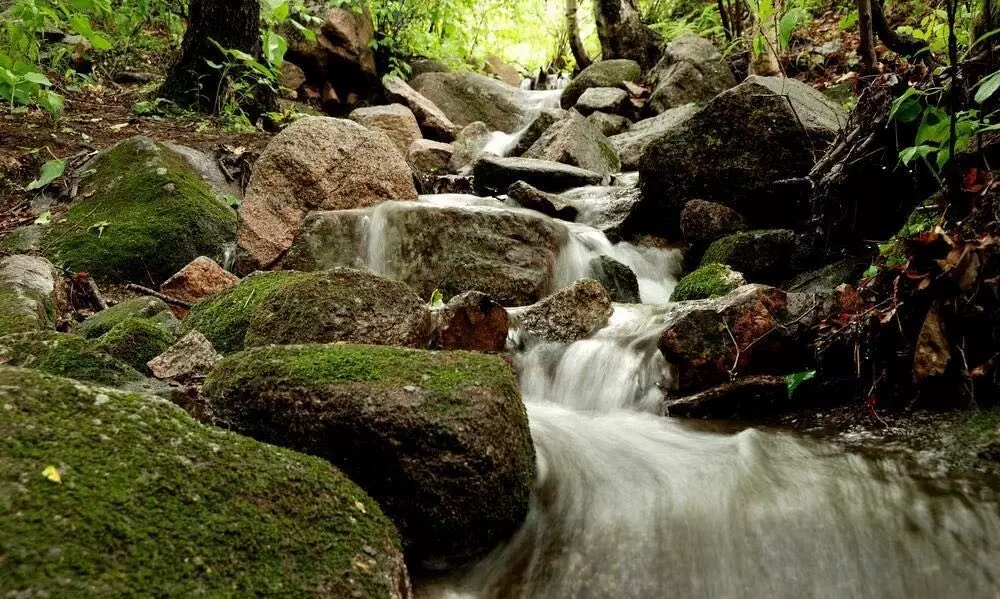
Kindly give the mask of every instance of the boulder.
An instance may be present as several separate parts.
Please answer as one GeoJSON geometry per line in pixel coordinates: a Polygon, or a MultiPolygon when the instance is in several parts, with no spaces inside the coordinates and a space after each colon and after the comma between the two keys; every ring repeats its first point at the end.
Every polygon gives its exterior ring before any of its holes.
{"type": "Polygon", "coordinates": [[[53,265],[46,258],[24,255],[13,255],[0,258],[0,337],[11,334],[54,329],[60,314],[62,305],[66,302],[65,286],[61,277],[53,265]]]}
{"type": "Polygon", "coordinates": [[[575,110],[585,116],[598,111],[610,114],[620,115],[624,112],[628,104],[629,97],[627,92],[621,88],[603,87],[594,87],[586,89],[574,106],[575,110]]]}
{"type": "Polygon", "coordinates": [[[620,171],[621,163],[616,151],[610,142],[593,123],[576,112],[571,112],[570,117],[553,125],[524,153],[522,157],[551,161],[578,167],[603,175],[620,171]]]}
{"type": "Polygon", "coordinates": [[[843,110],[812,88],[793,79],[752,76],[738,86],[719,95],[692,117],[649,143],[640,160],[640,183],[644,191],[647,232],[670,236],[677,234],[681,209],[688,200],[696,198],[723,204],[734,209],[752,225],[765,224],[774,217],[775,207],[763,200],[776,181],[804,177],[846,120],[843,110]]]}
{"type": "Polygon", "coordinates": [[[180,154],[160,143],[141,137],[135,137],[124,141],[101,153],[82,169],[79,193],[64,215],[54,218],[43,243],[46,255],[72,272],[87,272],[99,282],[160,284],[197,256],[219,256],[236,235],[236,215],[180,154]]]}
{"type": "Polygon", "coordinates": [[[435,313],[434,346],[446,350],[467,350],[485,352],[500,352],[504,350],[509,328],[509,317],[507,311],[491,297],[479,291],[469,291],[452,297],[443,308],[435,313]]]}
{"type": "Polygon", "coordinates": [[[523,130],[510,154],[512,156],[521,156],[554,124],[568,118],[569,112],[565,110],[557,108],[547,108],[541,110],[533,119],[529,125],[523,130]]]}
{"type": "Polygon", "coordinates": [[[42,249],[42,244],[44,237],[46,227],[39,225],[32,224],[11,230],[0,240],[0,252],[9,255],[23,253],[40,253],[42,249]]]}
{"type": "Polygon", "coordinates": [[[140,372],[146,372],[146,363],[162,353],[170,346],[173,340],[173,335],[165,326],[147,318],[132,317],[125,319],[99,338],[96,347],[140,372]]]}
{"type": "Polygon", "coordinates": [[[0,339],[0,366],[29,368],[48,374],[66,377],[112,387],[118,387],[143,380],[142,375],[130,366],[99,348],[96,342],[78,336],[50,331],[39,331],[5,336],[0,339]]]}
{"type": "Polygon", "coordinates": [[[254,346],[320,342],[347,342],[426,347],[430,329],[430,316],[426,305],[404,284],[352,269],[336,268],[331,270],[306,273],[288,271],[255,274],[246,278],[238,285],[195,306],[182,324],[181,332],[199,331],[223,354],[254,346]]]}
{"type": "Polygon", "coordinates": [[[653,91],[649,101],[649,105],[657,114],[690,103],[704,105],[720,93],[736,85],[736,81],[726,61],[713,43],[692,33],[687,33],[674,40],[665,48],[663,57],[653,70],[651,75],[653,91]]]}
{"type": "Polygon", "coordinates": [[[289,248],[304,215],[311,210],[348,209],[374,205],[387,200],[413,200],[417,197],[411,170],[390,140],[383,133],[371,131],[352,121],[322,117],[307,117],[295,122],[272,139],[256,163],[240,212],[239,241],[241,267],[246,270],[270,266],[289,248]]]}
{"type": "Polygon", "coordinates": [[[622,87],[624,82],[636,82],[640,79],[642,72],[640,65],[635,61],[624,59],[616,59],[597,62],[586,68],[572,80],[563,91],[560,100],[563,108],[568,109],[574,106],[587,89],[598,87],[622,87]]]}
{"type": "Polygon", "coordinates": [[[661,407],[661,415],[685,418],[739,419],[744,420],[759,418],[790,408],[788,385],[785,376],[758,375],[740,378],[686,397],[665,399],[661,407]]]}
{"type": "Polygon", "coordinates": [[[297,90],[306,82],[307,78],[305,72],[299,67],[290,61],[284,60],[280,68],[280,73],[278,82],[282,90],[283,97],[287,97],[293,99],[297,97],[297,90]]]}
{"type": "Polygon", "coordinates": [[[636,186],[629,187],[590,187],[573,190],[561,194],[560,198],[579,209],[576,221],[601,231],[613,244],[631,237],[633,232],[640,227],[637,221],[638,210],[641,204],[642,194],[636,186]]]}
{"type": "Polygon", "coordinates": [[[365,225],[371,210],[361,209],[337,211],[319,211],[308,214],[302,221],[299,232],[281,263],[282,270],[313,271],[324,270],[339,266],[355,268],[362,270],[366,268],[364,258],[366,250],[365,225]]]}
{"type": "Polygon", "coordinates": [[[411,69],[410,74],[410,78],[415,78],[425,73],[440,72],[449,72],[450,70],[447,65],[439,61],[426,58],[415,58],[410,61],[409,65],[411,69]]]}
{"type": "Polygon", "coordinates": [[[600,184],[604,178],[602,174],[577,167],[545,160],[526,158],[504,158],[489,156],[483,156],[473,164],[474,182],[476,193],[480,195],[490,195],[502,193],[519,180],[547,192],[558,193],[576,187],[600,184]]]}
{"type": "Polygon", "coordinates": [[[407,154],[407,162],[417,172],[424,175],[441,173],[447,171],[452,156],[454,152],[454,145],[426,139],[420,139],[413,142],[410,147],[407,154]]]}
{"type": "Polygon", "coordinates": [[[696,113],[698,109],[696,104],[689,104],[668,110],[654,117],[636,122],[627,131],[614,135],[609,138],[619,155],[624,172],[638,170],[641,157],[646,148],[651,142],[682,124],[696,113]]]}
{"type": "Polygon", "coordinates": [[[384,132],[394,144],[402,155],[406,157],[411,144],[415,141],[422,138],[422,134],[416,119],[412,111],[402,104],[389,104],[391,105],[359,108],[351,112],[348,118],[371,130],[384,132]]]}
{"type": "Polygon", "coordinates": [[[627,266],[608,256],[602,255],[591,260],[590,267],[596,278],[606,289],[612,301],[618,303],[641,303],[638,281],[635,273],[627,266]]]}
{"type": "Polygon", "coordinates": [[[75,327],[74,333],[89,339],[99,338],[124,321],[131,318],[141,318],[148,319],[172,331],[176,329],[179,323],[172,313],[170,307],[160,299],[150,296],[144,296],[127,300],[99,312],[93,315],[75,327]]]}
{"type": "Polygon", "coordinates": [[[24,369],[0,368],[0,403],[6,407],[0,423],[0,488],[7,489],[0,515],[0,552],[5,556],[3,586],[5,593],[23,597],[118,597],[155,592],[176,596],[188,596],[265,595],[408,598],[409,586],[398,534],[377,503],[326,461],[264,444],[218,428],[201,425],[175,406],[154,397],[93,386],[24,369]]]}
{"type": "Polygon", "coordinates": [[[454,123],[462,128],[478,121],[485,123],[490,129],[512,133],[527,125],[526,93],[519,89],[487,76],[469,72],[457,73],[429,73],[421,75],[410,82],[412,88],[430,100],[454,123]]]}
{"type": "Polygon", "coordinates": [[[523,78],[520,72],[516,68],[505,62],[499,56],[487,56],[486,61],[485,72],[496,77],[508,85],[515,87],[519,87],[523,78]]]}
{"type": "Polygon", "coordinates": [[[801,273],[785,283],[780,287],[790,292],[803,293],[817,293],[828,292],[836,289],[843,284],[856,284],[861,278],[864,271],[869,264],[866,259],[852,258],[848,258],[816,269],[801,273]]]}
{"type": "Polygon", "coordinates": [[[603,112],[593,112],[587,116],[587,120],[595,125],[605,137],[615,136],[627,131],[631,124],[630,120],[622,116],[603,112]]]}
{"type": "Polygon", "coordinates": [[[508,197],[524,208],[536,211],[551,217],[567,221],[574,221],[577,215],[577,209],[564,201],[557,195],[545,193],[522,181],[517,181],[507,191],[508,197]]]}
{"type": "Polygon", "coordinates": [[[726,295],[747,283],[742,274],[722,264],[709,263],[688,274],[682,278],[672,292],[670,300],[675,302],[718,298],[726,295]]]}
{"type": "Polygon", "coordinates": [[[215,261],[202,255],[191,262],[171,277],[160,286],[160,292],[166,295],[192,304],[223,291],[239,283],[239,277],[225,270],[215,261]]]}
{"type": "Polygon", "coordinates": [[[515,326],[532,338],[552,342],[569,343],[589,337],[608,324],[613,309],[608,292],[600,282],[594,280],[586,279],[577,282],[533,305],[511,310],[511,315],[515,326]]]}
{"type": "Polygon", "coordinates": [[[407,106],[413,113],[425,137],[442,142],[452,142],[459,128],[430,100],[410,87],[407,83],[395,76],[384,78],[383,83],[385,87],[387,99],[407,106]]]}
{"type": "Polygon", "coordinates": [[[722,237],[745,230],[746,224],[738,213],[730,208],[721,204],[699,200],[691,200],[684,204],[680,217],[680,228],[684,239],[691,244],[703,244],[710,243],[722,237]]]}
{"type": "Polygon", "coordinates": [[[200,332],[192,331],[184,336],[159,355],[147,362],[147,366],[156,379],[168,379],[182,381],[207,375],[222,356],[216,352],[209,341],[200,332]]]}
{"type": "Polygon", "coordinates": [[[259,440],[322,457],[342,469],[381,505],[399,527],[410,563],[437,569],[468,560],[493,548],[517,530],[526,515],[535,473],[534,453],[525,410],[512,369],[500,357],[469,352],[434,352],[381,347],[334,344],[257,348],[222,360],[209,377],[203,389],[213,413],[225,426],[259,440]]]}
{"type": "Polygon", "coordinates": [[[448,166],[452,172],[460,172],[482,155],[491,138],[491,132],[485,123],[477,121],[463,128],[458,134],[453,145],[453,153],[448,166]]]}
{"type": "Polygon", "coordinates": [[[739,232],[719,239],[711,244],[702,256],[701,262],[703,266],[715,263],[729,266],[743,274],[749,282],[777,282],[785,279],[793,273],[793,255],[795,251],[796,237],[795,232],[785,229],[776,229],[739,232]]]}

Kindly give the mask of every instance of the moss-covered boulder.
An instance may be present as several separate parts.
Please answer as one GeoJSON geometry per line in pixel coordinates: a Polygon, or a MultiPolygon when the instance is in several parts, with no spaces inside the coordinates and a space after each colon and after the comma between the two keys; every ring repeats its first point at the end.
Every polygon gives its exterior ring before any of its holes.
{"type": "Polygon", "coordinates": [[[63,300],[64,292],[62,279],[49,261],[41,257],[24,255],[13,255],[0,258],[0,336],[38,330],[53,329],[59,316],[59,307],[63,300]]]}
{"type": "Polygon", "coordinates": [[[260,440],[329,459],[373,496],[398,525],[409,557],[424,567],[440,567],[487,551],[515,531],[525,516],[534,476],[534,454],[525,411],[513,373],[501,357],[469,352],[435,352],[384,347],[335,344],[256,348],[223,359],[209,376],[203,390],[216,417],[228,427],[260,440]]]}
{"type": "Polygon", "coordinates": [[[729,266],[743,274],[748,281],[774,283],[783,279],[793,273],[797,239],[793,231],[784,229],[739,232],[722,238],[710,244],[701,258],[701,265],[722,264],[729,266]]]}
{"type": "Polygon", "coordinates": [[[579,73],[566,87],[561,96],[561,104],[563,108],[568,109],[574,106],[587,89],[599,87],[610,88],[621,87],[624,82],[637,82],[642,75],[642,68],[637,62],[625,59],[615,59],[596,62],[579,73]]]}
{"type": "Polygon", "coordinates": [[[594,123],[573,110],[568,118],[552,125],[523,155],[523,157],[546,160],[571,165],[604,175],[620,171],[621,162],[615,148],[594,123]]]}
{"type": "Polygon", "coordinates": [[[182,333],[197,329],[210,341],[218,352],[227,353],[258,345],[341,341],[425,348],[429,338],[431,322],[428,308],[406,284],[352,269],[336,268],[331,270],[305,273],[287,271],[257,274],[246,278],[238,285],[194,306],[181,328],[182,333]]]}
{"type": "Polygon", "coordinates": [[[4,556],[0,583],[5,595],[23,597],[80,597],[173,596],[406,597],[409,589],[396,531],[375,502],[327,462],[199,424],[173,405],[147,396],[124,393],[22,369],[0,368],[0,404],[5,405],[0,424],[0,555],[4,556]]]}
{"type": "Polygon", "coordinates": [[[146,363],[164,352],[172,344],[173,336],[163,325],[149,319],[132,317],[123,321],[99,338],[97,347],[112,356],[128,364],[140,372],[147,372],[146,363]]]}
{"type": "Polygon", "coordinates": [[[45,331],[0,337],[0,365],[30,368],[49,374],[116,387],[142,380],[142,375],[132,367],[102,350],[93,341],[74,335],[45,331]]]}
{"type": "Polygon", "coordinates": [[[97,313],[86,319],[75,328],[75,333],[86,338],[97,338],[102,336],[119,324],[130,318],[140,318],[149,320],[164,327],[169,331],[174,331],[180,324],[171,311],[169,306],[160,299],[150,296],[144,296],[127,300],[97,313]]]}
{"type": "Polygon", "coordinates": [[[715,263],[711,263],[703,266],[683,277],[674,289],[670,297],[670,301],[687,301],[722,297],[746,283],[741,273],[734,271],[726,265],[715,263]]]}
{"type": "Polygon", "coordinates": [[[219,256],[224,245],[236,239],[236,216],[233,210],[217,197],[209,186],[181,155],[161,144],[140,136],[123,141],[101,154],[85,168],[79,194],[66,213],[54,221],[43,241],[46,256],[73,272],[87,272],[100,281],[149,283],[160,284],[199,255],[219,256]]]}

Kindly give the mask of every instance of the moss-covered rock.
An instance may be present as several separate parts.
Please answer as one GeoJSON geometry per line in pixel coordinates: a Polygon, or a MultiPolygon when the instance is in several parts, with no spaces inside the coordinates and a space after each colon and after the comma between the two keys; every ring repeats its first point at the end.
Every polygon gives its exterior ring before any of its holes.
{"type": "Polygon", "coordinates": [[[78,198],[63,217],[56,220],[46,235],[43,244],[47,257],[73,271],[87,272],[100,281],[121,282],[161,283],[199,255],[214,256],[220,254],[225,244],[236,239],[236,214],[216,196],[213,191],[179,154],[156,142],[138,136],[122,142],[99,155],[86,170],[91,173],[82,180],[78,198]]]}
{"type": "Polygon", "coordinates": [[[138,318],[147,319],[162,326],[172,332],[178,327],[179,322],[173,315],[168,305],[160,299],[150,296],[144,296],[127,300],[94,314],[76,327],[74,331],[78,335],[91,339],[101,337],[119,324],[130,318],[138,318]]]}
{"type": "Polygon", "coordinates": [[[146,363],[161,354],[171,345],[173,336],[163,325],[149,319],[132,317],[123,321],[99,338],[98,347],[112,356],[128,364],[140,372],[147,372],[146,363]]]}
{"type": "Polygon", "coordinates": [[[51,263],[42,257],[23,255],[13,255],[0,258],[0,336],[31,331],[53,329],[59,316],[59,305],[62,301],[63,291],[63,282],[51,263]]]}
{"type": "Polygon", "coordinates": [[[378,501],[398,525],[409,556],[421,565],[434,567],[465,560],[491,548],[515,531],[525,516],[534,476],[534,454],[524,406],[512,370],[500,357],[470,352],[435,352],[384,347],[334,344],[255,348],[223,359],[209,376],[203,390],[216,417],[230,428],[258,439],[326,458],[342,469],[378,501]]]}
{"type": "Polygon", "coordinates": [[[24,369],[0,368],[0,403],[5,406],[0,423],[0,555],[5,556],[0,586],[8,596],[65,597],[185,596],[406,597],[408,585],[395,531],[376,503],[327,462],[198,424],[179,409],[155,398],[94,387],[24,369]]]}
{"type": "Polygon", "coordinates": [[[793,231],[784,229],[739,232],[719,239],[707,248],[701,259],[701,265],[722,264],[729,266],[743,274],[748,281],[774,283],[793,273],[793,255],[796,249],[796,237],[793,231]]]}
{"type": "Polygon", "coordinates": [[[670,301],[685,301],[716,298],[724,296],[742,285],[746,283],[742,275],[725,265],[716,263],[711,263],[701,267],[682,278],[678,283],[671,295],[670,301]]]}
{"type": "Polygon", "coordinates": [[[47,331],[11,335],[0,338],[0,365],[30,368],[46,373],[111,386],[118,386],[139,381],[144,377],[130,366],[98,348],[95,342],[75,335],[47,331]]]}

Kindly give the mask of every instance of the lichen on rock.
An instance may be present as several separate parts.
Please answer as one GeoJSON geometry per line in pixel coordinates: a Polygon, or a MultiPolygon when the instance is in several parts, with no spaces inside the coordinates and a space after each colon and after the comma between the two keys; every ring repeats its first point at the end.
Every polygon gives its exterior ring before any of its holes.
{"type": "Polygon", "coordinates": [[[688,274],[680,280],[671,295],[671,301],[685,301],[717,298],[725,295],[746,283],[742,275],[725,265],[717,263],[709,263],[688,274]]]}

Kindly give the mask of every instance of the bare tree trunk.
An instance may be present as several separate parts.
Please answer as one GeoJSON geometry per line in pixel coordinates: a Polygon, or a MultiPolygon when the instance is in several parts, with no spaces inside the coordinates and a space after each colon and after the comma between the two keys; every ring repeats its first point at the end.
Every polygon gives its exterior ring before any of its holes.
{"type": "Polygon", "coordinates": [[[778,55],[779,47],[779,24],[781,16],[784,11],[784,0],[775,0],[773,4],[773,14],[765,18],[760,18],[760,0],[756,0],[757,9],[753,11],[754,15],[754,35],[759,44],[754,53],[755,57],[751,64],[751,73],[758,75],[771,76],[782,75],[782,71],[778,55]]]}
{"type": "Polygon", "coordinates": [[[857,51],[859,56],[863,74],[869,74],[873,72],[875,67],[876,59],[873,28],[872,23],[872,11],[871,4],[872,0],[857,0],[858,20],[860,32],[860,43],[857,51]]]}
{"type": "Polygon", "coordinates": [[[662,37],[641,22],[640,15],[633,0],[595,0],[595,18],[602,49],[602,59],[628,59],[635,60],[645,69],[653,68],[662,55],[662,37]]]}
{"type": "Polygon", "coordinates": [[[581,71],[591,65],[591,61],[580,37],[579,30],[577,12],[577,4],[576,0],[566,0],[565,5],[567,28],[570,48],[577,66],[577,70],[581,71]]]}

